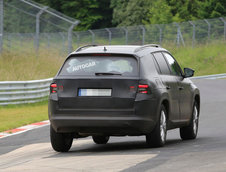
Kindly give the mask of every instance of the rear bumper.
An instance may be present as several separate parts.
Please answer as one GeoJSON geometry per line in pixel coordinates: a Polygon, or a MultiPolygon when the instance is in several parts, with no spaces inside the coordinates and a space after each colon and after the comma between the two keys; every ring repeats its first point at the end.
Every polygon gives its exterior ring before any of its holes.
{"type": "Polygon", "coordinates": [[[155,123],[151,120],[140,119],[136,117],[104,117],[96,117],[90,118],[84,117],[71,117],[65,118],[59,117],[55,117],[50,120],[53,127],[57,132],[74,132],[78,133],[95,134],[119,135],[138,135],[146,133],[151,130],[151,129],[154,124],[155,123]]]}
{"type": "Polygon", "coordinates": [[[133,109],[59,109],[57,101],[51,100],[50,98],[49,103],[49,118],[52,126],[56,132],[65,133],[71,132],[87,134],[95,134],[118,135],[142,135],[151,132],[155,125],[156,124],[158,108],[156,100],[147,100],[136,102],[133,109]]]}

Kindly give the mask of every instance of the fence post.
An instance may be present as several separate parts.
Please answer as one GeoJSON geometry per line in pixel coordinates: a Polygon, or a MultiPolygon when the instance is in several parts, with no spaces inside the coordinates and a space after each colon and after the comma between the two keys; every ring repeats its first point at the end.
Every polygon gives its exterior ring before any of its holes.
{"type": "Polygon", "coordinates": [[[185,45],[181,31],[180,26],[178,23],[174,22],[174,23],[177,27],[177,46],[181,45],[180,44],[180,38],[181,40],[181,41],[184,47],[185,45]]]}
{"type": "Polygon", "coordinates": [[[146,31],[143,25],[138,26],[142,29],[142,45],[146,44],[145,43],[145,37],[146,31]]]}
{"type": "Polygon", "coordinates": [[[192,23],[192,21],[187,21],[192,25],[193,29],[192,42],[192,46],[194,49],[195,39],[195,25],[196,24],[192,23]]]}
{"type": "Polygon", "coordinates": [[[122,29],[125,31],[125,45],[128,45],[128,30],[127,29],[123,27],[122,29]]]}
{"type": "Polygon", "coordinates": [[[160,33],[159,38],[159,43],[161,46],[162,40],[162,28],[157,24],[158,29],[159,27],[159,33],[160,31],[159,35],[160,33]]]}
{"type": "Polygon", "coordinates": [[[92,44],[94,44],[95,40],[95,33],[91,30],[87,30],[91,33],[92,37],[92,44]]]}
{"type": "Polygon", "coordinates": [[[78,33],[74,32],[75,35],[76,33],[77,39],[77,49],[79,47],[80,43],[80,35],[78,33]]]}
{"type": "Polygon", "coordinates": [[[7,40],[8,42],[7,47],[9,53],[11,49],[11,36],[9,32],[7,35],[7,40]]]}
{"type": "Polygon", "coordinates": [[[4,6],[3,0],[0,0],[0,54],[2,52],[3,48],[3,35],[4,25],[3,27],[4,21],[4,10],[3,12],[4,8],[3,6],[4,6]]]}
{"type": "Polygon", "coordinates": [[[25,35],[20,34],[22,33],[17,33],[18,36],[20,41],[20,46],[23,47],[23,42],[24,44],[23,37],[25,35]]]}
{"type": "Polygon", "coordinates": [[[36,42],[36,53],[38,53],[39,49],[39,43],[40,29],[40,17],[48,7],[46,6],[42,8],[36,15],[36,34],[35,38],[36,42]]]}
{"type": "Polygon", "coordinates": [[[50,46],[50,42],[49,37],[50,37],[48,33],[44,33],[47,39],[47,47],[49,50],[50,46]]]}
{"type": "Polygon", "coordinates": [[[180,38],[179,33],[180,29],[179,31],[180,28],[179,28],[177,23],[175,23],[177,27],[177,46],[181,45],[180,44],[180,38]]]}
{"type": "Polygon", "coordinates": [[[206,22],[208,26],[208,43],[210,39],[210,34],[211,24],[206,20],[208,19],[204,19],[205,23],[206,22]]]}
{"type": "Polygon", "coordinates": [[[105,28],[105,31],[106,29],[109,34],[109,45],[111,45],[112,34],[110,30],[111,29],[105,28]]]}
{"type": "Polygon", "coordinates": [[[226,40],[226,21],[222,18],[224,17],[220,17],[220,18],[224,24],[224,40],[226,40]]]}
{"type": "Polygon", "coordinates": [[[68,53],[71,53],[73,48],[72,45],[72,34],[74,27],[78,25],[79,23],[79,21],[74,22],[69,28],[68,31],[68,53]]]}
{"type": "Polygon", "coordinates": [[[64,50],[65,46],[64,48],[65,42],[65,37],[64,33],[60,32],[59,33],[62,39],[62,52],[65,52],[65,48],[64,50]]]}

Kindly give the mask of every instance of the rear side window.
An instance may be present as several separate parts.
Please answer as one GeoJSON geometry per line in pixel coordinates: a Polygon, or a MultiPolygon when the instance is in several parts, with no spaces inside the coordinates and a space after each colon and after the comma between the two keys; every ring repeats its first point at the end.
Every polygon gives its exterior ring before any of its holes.
{"type": "Polygon", "coordinates": [[[174,58],[169,54],[164,52],[165,53],[163,53],[167,60],[170,66],[171,70],[174,76],[175,75],[181,76],[181,68],[180,67],[174,58]]]}
{"type": "Polygon", "coordinates": [[[83,56],[81,57],[72,57],[67,60],[61,70],[60,75],[95,75],[95,73],[113,73],[120,74],[123,76],[137,76],[138,74],[138,69],[137,64],[138,66],[137,60],[133,57],[128,57],[108,56],[83,56]]]}
{"type": "Polygon", "coordinates": [[[160,53],[154,53],[154,56],[157,63],[160,69],[160,71],[161,73],[166,75],[170,75],[170,71],[166,61],[163,55],[161,54],[163,53],[158,52],[160,53]]]}

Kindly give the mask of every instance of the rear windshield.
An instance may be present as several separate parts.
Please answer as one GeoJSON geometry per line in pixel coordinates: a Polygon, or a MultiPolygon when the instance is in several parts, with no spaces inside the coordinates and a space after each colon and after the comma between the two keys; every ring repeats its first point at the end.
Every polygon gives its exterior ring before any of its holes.
{"type": "Polygon", "coordinates": [[[62,69],[60,73],[60,75],[95,75],[98,73],[112,73],[119,74],[123,76],[137,76],[138,74],[137,60],[133,57],[103,56],[98,57],[98,56],[86,56],[82,57],[72,57],[67,60],[62,69]]]}

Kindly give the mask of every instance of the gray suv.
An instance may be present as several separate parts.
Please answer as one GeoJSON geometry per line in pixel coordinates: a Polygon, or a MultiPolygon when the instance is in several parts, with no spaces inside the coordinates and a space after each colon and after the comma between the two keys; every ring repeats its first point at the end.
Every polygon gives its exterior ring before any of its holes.
{"type": "Polygon", "coordinates": [[[94,142],[98,144],[106,144],[111,136],[134,136],[145,135],[148,146],[155,147],[160,147],[164,145],[166,141],[167,130],[176,128],[180,128],[180,135],[182,139],[195,139],[197,135],[200,106],[200,95],[199,90],[188,77],[193,76],[194,72],[192,69],[186,68],[182,71],[176,60],[166,49],[154,44],[140,46],[127,46],[123,45],[111,46],[107,46],[90,45],[78,48],[77,50],[69,55],[50,85],[49,106],[50,131],[51,143],[54,150],[60,152],[67,152],[71,147],[73,138],[79,138],[92,136],[94,142]]]}

